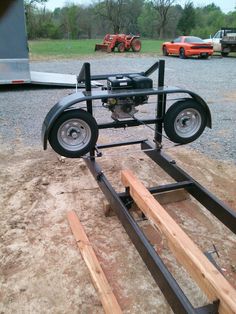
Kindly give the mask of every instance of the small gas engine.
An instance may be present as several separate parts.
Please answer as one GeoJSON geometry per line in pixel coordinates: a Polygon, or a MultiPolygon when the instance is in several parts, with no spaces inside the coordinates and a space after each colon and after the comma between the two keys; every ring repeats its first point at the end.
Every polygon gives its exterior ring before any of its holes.
{"type": "MultiPolygon", "coordinates": [[[[143,95],[141,96],[130,96],[117,98],[109,98],[103,99],[103,103],[106,103],[105,107],[109,109],[112,113],[111,117],[115,120],[122,119],[131,118],[138,110],[134,107],[147,103],[148,99],[148,95],[143,95]]],[[[136,90],[143,89],[151,89],[153,86],[153,82],[150,78],[143,76],[139,74],[131,74],[127,76],[120,75],[112,77],[108,77],[107,82],[107,87],[104,89],[115,91],[121,90],[136,89],[136,90]]]]}

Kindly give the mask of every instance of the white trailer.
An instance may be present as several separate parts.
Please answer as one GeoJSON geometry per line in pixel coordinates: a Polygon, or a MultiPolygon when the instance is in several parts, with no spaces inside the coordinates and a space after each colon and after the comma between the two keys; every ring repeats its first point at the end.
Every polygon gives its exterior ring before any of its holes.
{"type": "MultiPolygon", "coordinates": [[[[50,86],[59,86],[76,87],[74,88],[85,86],[81,84],[77,84],[77,75],[53,73],[39,72],[31,71],[30,69],[28,45],[25,18],[25,13],[23,0],[1,0],[0,9],[0,85],[13,84],[38,84],[50,86]]],[[[93,86],[97,86],[96,82],[93,82],[93,86]]]]}

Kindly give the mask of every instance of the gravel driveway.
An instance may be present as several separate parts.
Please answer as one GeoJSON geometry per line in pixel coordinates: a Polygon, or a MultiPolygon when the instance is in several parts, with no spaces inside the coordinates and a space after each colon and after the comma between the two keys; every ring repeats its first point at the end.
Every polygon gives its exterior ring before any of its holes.
{"type": "MultiPolygon", "coordinates": [[[[166,71],[165,84],[188,89],[198,93],[208,104],[212,114],[213,126],[212,130],[207,128],[202,136],[190,146],[203,152],[216,159],[227,160],[236,163],[236,123],[236,59],[230,57],[226,58],[214,57],[208,60],[190,59],[182,60],[176,57],[165,57],[166,65],[166,71]]],[[[45,116],[50,108],[62,97],[74,91],[67,89],[44,89],[36,87],[32,88],[28,88],[11,87],[11,89],[2,89],[0,95],[0,135],[2,144],[6,144],[14,149],[15,143],[19,141],[28,146],[41,146],[40,139],[41,126],[45,116]]],[[[78,74],[84,61],[89,61],[91,64],[92,74],[104,73],[144,71],[158,59],[151,57],[142,56],[137,57],[133,55],[122,57],[124,56],[110,55],[104,54],[104,57],[99,57],[95,59],[31,62],[31,70],[42,71],[78,74]]],[[[152,77],[156,82],[157,75],[155,72],[152,77]]],[[[147,104],[144,111],[140,108],[147,115],[148,108],[147,104]]],[[[104,117],[109,117],[110,113],[106,112],[104,117]]]]}

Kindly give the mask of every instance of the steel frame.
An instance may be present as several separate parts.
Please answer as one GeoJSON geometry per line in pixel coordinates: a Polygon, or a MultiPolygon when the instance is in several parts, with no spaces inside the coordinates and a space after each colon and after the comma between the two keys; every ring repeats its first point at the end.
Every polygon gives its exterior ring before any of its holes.
{"type": "MultiPolygon", "coordinates": [[[[157,114],[155,118],[146,122],[155,124],[154,145],[145,139],[131,142],[122,142],[98,146],[90,151],[89,158],[84,158],[85,162],[98,184],[126,231],[130,238],[162,292],[172,309],[176,313],[214,314],[218,313],[219,300],[216,300],[211,304],[198,308],[194,308],[172,275],[166,267],[158,254],[154,249],[130,213],[129,210],[132,199],[127,188],[124,193],[117,193],[103,172],[97,161],[98,157],[102,153],[96,154],[99,150],[114,147],[129,145],[140,144],[142,149],[146,155],[150,158],[177,182],[155,187],[149,189],[152,194],[156,193],[184,188],[203,205],[207,209],[233,232],[236,233],[236,213],[191,177],[191,176],[177,166],[175,161],[162,152],[162,140],[163,118],[166,108],[166,93],[157,93],[157,114]]],[[[80,75],[79,80],[85,80],[86,91],[91,92],[91,79],[106,79],[103,75],[94,77],[90,76],[90,65],[86,63],[80,75]]],[[[158,67],[158,89],[161,91],[164,85],[164,77],[165,65],[163,60],[162,59],[144,74],[149,75],[158,67]]],[[[141,124],[136,121],[124,122],[117,123],[98,124],[99,129],[104,129],[113,127],[136,126],[141,124]]],[[[93,114],[92,105],[92,100],[87,100],[87,111],[93,114]]]]}

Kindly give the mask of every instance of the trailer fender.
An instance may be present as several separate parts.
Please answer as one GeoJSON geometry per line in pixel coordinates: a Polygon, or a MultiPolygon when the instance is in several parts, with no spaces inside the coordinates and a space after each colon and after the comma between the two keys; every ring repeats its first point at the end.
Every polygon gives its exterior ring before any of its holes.
{"type": "MultiPolygon", "coordinates": [[[[211,113],[209,108],[206,102],[198,95],[192,92],[189,92],[189,93],[194,100],[200,105],[203,107],[206,113],[207,117],[207,127],[212,128],[212,122],[211,113]]],[[[182,100],[186,100],[190,98],[185,98],[182,100]]]]}
{"type": "MultiPolygon", "coordinates": [[[[54,123],[61,114],[75,104],[76,104],[94,99],[101,99],[108,96],[102,92],[92,96],[91,92],[80,92],[74,93],[63,98],[57,103],[53,106],[46,116],[42,126],[41,136],[44,150],[48,149],[47,148],[47,141],[52,127],[54,123]]],[[[207,127],[211,128],[212,126],[211,114],[207,104],[200,96],[190,91],[186,90],[179,90],[178,93],[185,93],[190,95],[199,105],[203,107],[206,113],[207,117],[207,127]]],[[[190,98],[181,98],[178,100],[186,100],[190,98]]],[[[115,94],[114,97],[118,97],[120,96],[119,92],[116,96],[115,94]]],[[[154,90],[154,92],[149,94],[156,94],[154,90]]]]}
{"type": "Polygon", "coordinates": [[[66,96],[53,106],[47,114],[44,120],[42,127],[41,133],[41,137],[43,145],[43,149],[46,150],[47,148],[47,142],[50,132],[51,129],[54,123],[57,119],[62,113],[63,112],[68,109],[75,104],[78,103],[88,100],[89,96],[85,96],[83,92],[79,92],[66,96]]]}

